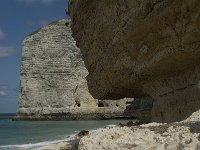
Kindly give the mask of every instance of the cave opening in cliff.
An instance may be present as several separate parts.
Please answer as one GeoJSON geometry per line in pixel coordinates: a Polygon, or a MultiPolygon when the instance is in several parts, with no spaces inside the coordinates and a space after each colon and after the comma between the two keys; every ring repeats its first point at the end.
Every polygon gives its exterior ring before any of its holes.
{"type": "Polygon", "coordinates": [[[81,107],[81,106],[80,102],[76,102],[75,106],[77,107],[81,107]]]}
{"type": "Polygon", "coordinates": [[[102,102],[98,102],[98,107],[104,107],[104,103],[102,102]]]}

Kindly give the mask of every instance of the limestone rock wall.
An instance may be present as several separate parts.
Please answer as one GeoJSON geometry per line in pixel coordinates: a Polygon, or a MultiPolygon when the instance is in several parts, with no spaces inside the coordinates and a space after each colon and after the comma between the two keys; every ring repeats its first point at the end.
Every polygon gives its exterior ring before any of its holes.
{"type": "Polygon", "coordinates": [[[65,112],[66,108],[82,106],[86,105],[88,107],[94,107],[96,104],[94,100],[88,92],[86,82],[84,78],[87,74],[87,70],[82,68],[85,66],[81,60],[81,56],[78,48],[76,48],[75,43],[71,36],[71,31],[69,27],[67,28],[65,25],[66,20],[62,20],[64,21],[54,22],[40,30],[34,33],[26,38],[23,43],[23,52],[21,70],[21,92],[19,104],[21,110],[28,108],[27,111],[31,111],[31,107],[35,112],[35,109],[44,109],[40,111],[46,112],[51,111],[58,112],[60,111],[65,112]],[[66,36],[66,39],[62,38],[66,36]]]}
{"type": "Polygon", "coordinates": [[[69,0],[69,12],[72,19],[72,26],[73,36],[77,42],[78,47],[81,49],[86,67],[89,72],[87,79],[90,93],[96,98],[107,99],[117,99],[125,97],[143,97],[150,96],[154,101],[152,115],[153,121],[158,121],[169,122],[184,119],[199,108],[200,91],[199,84],[199,78],[200,48],[200,4],[199,0],[143,0],[139,1],[127,0],[101,0],[97,1],[87,0],[69,0]]]}
{"type": "Polygon", "coordinates": [[[64,20],[56,21],[29,35],[23,42],[22,58],[20,82],[21,92],[20,90],[19,107],[17,115],[14,119],[18,120],[29,119],[33,120],[52,119],[88,119],[109,118],[133,116],[129,110],[127,115],[123,113],[130,104],[126,101],[133,102],[133,98],[114,101],[104,101],[102,102],[92,97],[88,90],[87,82],[85,78],[88,74],[83,61],[80,49],[76,47],[76,43],[71,35],[70,21],[64,20]],[[103,106],[99,103],[105,103],[103,106]]]}
{"type": "Polygon", "coordinates": [[[150,82],[146,85],[144,86],[147,92],[151,94],[154,99],[154,102],[152,111],[152,115],[154,120],[159,120],[163,122],[181,121],[187,118],[194,112],[200,109],[200,66],[196,66],[196,67],[189,70],[181,74],[174,77],[170,77],[157,80],[150,82]]]}

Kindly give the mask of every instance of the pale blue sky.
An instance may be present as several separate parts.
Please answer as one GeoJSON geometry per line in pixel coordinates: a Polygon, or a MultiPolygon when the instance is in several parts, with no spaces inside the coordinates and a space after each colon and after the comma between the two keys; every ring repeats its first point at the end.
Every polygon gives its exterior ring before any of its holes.
{"type": "Polygon", "coordinates": [[[67,18],[65,13],[65,9],[67,6],[67,0],[0,0],[0,113],[12,113],[16,112],[17,108],[18,98],[19,84],[19,80],[21,57],[21,48],[22,50],[21,44],[24,38],[32,32],[53,21],[62,19],[67,18]]]}

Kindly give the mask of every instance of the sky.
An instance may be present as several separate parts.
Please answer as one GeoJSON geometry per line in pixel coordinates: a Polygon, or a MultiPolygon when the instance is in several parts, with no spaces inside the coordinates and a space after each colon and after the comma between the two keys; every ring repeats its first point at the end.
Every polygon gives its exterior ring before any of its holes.
{"type": "Polygon", "coordinates": [[[16,113],[18,106],[18,100],[20,80],[21,51],[22,47],[22,42],[25,37],[36,30],[53,21],[68,18],[65,13],[65,8],[67,8],[67,0],[0,0],[0,113],[16,113]]]}

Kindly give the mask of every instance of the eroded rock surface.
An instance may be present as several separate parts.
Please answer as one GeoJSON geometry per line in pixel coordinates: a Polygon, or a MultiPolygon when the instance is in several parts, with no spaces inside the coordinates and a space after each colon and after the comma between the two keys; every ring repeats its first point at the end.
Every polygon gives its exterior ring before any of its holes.
{"type": "MultiPolygon", "coordinates": [[[[73,149],[78,150],[76,149],[83,150],[103,150],[101,149],[110,150],[148,150],[152,149],[159,150],[200,150],[200,119],[199,110],[193,113],[190,117],[183,121],[168,124],[164,123],[158,123],[140,124],[139,122],[131,123],[127,123],[127,126],[115,126],[111,125],[97,130],[87,131],[82,131],[76,135],[74,139],[65,143],[69,147],[73,150],[73,149]]],[[[63,142],[47,146],[43,148],[58,148],[58,149],[63,147],[63,142]]]]}
{"type": "Polygon", "coordinates": [[[141,150],[148,150],[150,149],[159,150],[186,149],[184,150],[195,149],[200,149],[200,142],[198,138],[200,134],[198,133],[191,133],[190,128],[185,126],[179,126],[175,127],[171,126],[162,134],[159,134],[154,131],[149,129],[150,128],[142,128],[134,127],[130,128],[126,127],[116,127],[109,129],[103,129],[98,131],[92,132],[88,136],[84,137],[80,140],[79,146],[78,150],[94,150],[92,149],[101,150],[103,149],[108,150],[136,150],[134,149],[141,150]]]}
{"type": "Polygon", "coordinates": [[[50,115],[63,114],[64,117],[68,115],[70,116],[70,112],[77,113],[80,111],[85,111],[84,108],[87,109],[89,114],[96,105],[96,102],[93,98],[88,92],[86,80],[83,78],[87,75],[87,71],[84,67],[84,64],[81,60],[81,55],[78,48],[76,47],[75,42],[71,36],[71,32],[70,28],[65,26],[66,20],[62,20],[60,21],[51,23],[51,24],[33,33],[26,38],[23,43],[22,59],[21,72],[21,88],[19,104],[19,114],[25,114],[29,115],[34,114],[39,116],[44,114],[45,115],[50,115]],[[79,109],[79,107],[83,107],[83,109],[79,109]]]}
{"type": "Polygon", "coordinates": [[[116,127],[101,129],[94,131],[90,131],[89,134],[81,139],[80,140],[78,148],[80,150],[92,150],[94,149],[99,150],[103,149],[108,150],[136,150],[134,149],[141,150],[148,150],[152,149],[157,150],[179,150],[177,149],[184,150],[200,150],[200,120],[199,115],[193,114],[190,118],[196,118],[195,121],[191,121],[188,117],[188,119],[183,122],[180,122],[168,124],[154,123],[146,124],[138,126],[126,127],[116,127]]]}
{"type": "Polygon", "coordinates": [[[200,4],[199,0],[143,0],[139,1],[127,0],[102,0],[98,1],[84,0],[71,0],[69,3],[69,12],[72,19],[72,26],[73,36],[77,42],[78,47],[81,49],[86,67],[89,72],[87,79],[90,93],[96,98],[107,99],[117,99],[125,97],[138,97],[149,96],[154,99],[152,114],[152,120],[155,121],[169,122],[182,120],[187,118],[191,113],[199,109],[200,103],[200,89],[199,85],[200,75],[199,71],[200,55],[200,4]]]}
{"type": "MultiPolygon", "coordinates": [[[[151,109],[152,103],[145,103],[145,100],[141,100],[139,103],[132,98],[126,98],[113,101],[108,100],[102,101],[93,98],[88,90],[87,82],[85,78],[88,74],[87,70],[82,59],[81,53],[79,48],[77,48],[76,43],[71,35],[70,21],[64,20],[56,21],[31,34],[24,40],[23,45],[20,83],[21,88],[19,102],[19,108],[17,116],[14,118],[17,120],[29,119],[34,120],[52,119],[56,120],[65,119],[92,119],[124,117],[134,117],[133,111],[138,112],[140,111],[138,105],[143,102],[149,106],[142,105],[142,109],[147,108],[148,113],[151,109]],[[126,109],[132,107],[132,104],[135,109],[128,109],[126,109]]],[[[149,118],[142,111],[142,116],[149,118]]]]}

